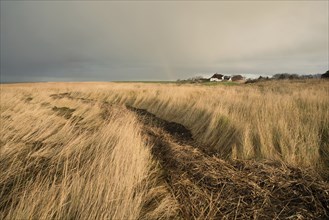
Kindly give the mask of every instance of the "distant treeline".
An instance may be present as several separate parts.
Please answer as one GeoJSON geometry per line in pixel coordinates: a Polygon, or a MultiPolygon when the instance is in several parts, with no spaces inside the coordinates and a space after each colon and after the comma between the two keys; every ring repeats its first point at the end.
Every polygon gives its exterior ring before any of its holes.
{"type": "Polygon", "coordinates": [[[220,74],[215,74],[211,77],[210,78],[206,78],[201,76],[191,77],[193,78],[183,79],[184,80],[179,79],[176,81],[183,83],[199,83],[213,81],[210,79],[219,79],[215,81],[236,81],[245,80],[245,83],[254,83],[262,81],[275,80],[286,80],[307,79],[321,79],[319,78],[325,79],[329,79],[329,69],[326,73],[322,74],[311,74],[303,75],[287,73],[279,73],[272,76],[271,77],[267,76],[259,76],[258,78],[254,79],[245,79],[242,75],[227,76],[220,74]]]}
{"type": "Polygon", "coordinates": [[[321,79],[319,78],[325,79],[329,79],[329,69],[326,73],[322,74],[315,74],[301,75],[297,74],[281,73],[276,74],[271,77],[266,77],[260,76],[259,78],[255,79],[247,79],[245,83],[253,83],[261,81],[274,80],[285,80],[304,79],[321,79]]]}

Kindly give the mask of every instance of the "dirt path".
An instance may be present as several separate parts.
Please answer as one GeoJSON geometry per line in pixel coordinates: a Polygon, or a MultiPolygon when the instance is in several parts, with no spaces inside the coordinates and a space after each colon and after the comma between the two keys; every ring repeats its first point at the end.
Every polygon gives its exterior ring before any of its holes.
{"type": "MultiPolygon", "coordinates": [[[[224,161],[217,157],[208,155],[197,147],[190,131],[183,125],[161,119],[143,109],[127,106],[126,108],[136,114],[139,120],[144,125],[144,138],[153,146],[152,154],[161,164],[169,189],[180,204],[180,215],[185,219],[273,219],[277,218],[284,219],[324,219],[329,218],[329,185],[308,172],[282,164],[266,161],[262,162],[248,161],[224,161]]],[[[85,102],[97,102],[82,98],[75,98],[67,94],[53,95],[53,98],[66,98],[75,99],[85,102]]],[[[110,103],[102,103],[105,110],[112,107],[110,103]]],[[[200,149],[206,149],[205,145],[200,149]]]]}
{"type": "Polygon", "coordinates": [[[186,219],[196,218],[203,219],[244,219],[257,218],[261,219],[290,218],[296,219],[304,217],[312,219],[329,217],[329,191],[328,184],[320,182],[312,176],[299,169],[285,166],[278,163],[270,162],[259,163],[251,161],[237,161],[227,162],[216,157],[208,155],[193,146],[189,145],[194,143],[190,131],[182,125],[165,121],[144,110],[133,108],[132,110],[139,115],[140,121],[144,124],[146,137],[153,145],[152,153],[160,162],[166,174],[166,178],[171,189],[180,204],[182,216],[186,219]]]}

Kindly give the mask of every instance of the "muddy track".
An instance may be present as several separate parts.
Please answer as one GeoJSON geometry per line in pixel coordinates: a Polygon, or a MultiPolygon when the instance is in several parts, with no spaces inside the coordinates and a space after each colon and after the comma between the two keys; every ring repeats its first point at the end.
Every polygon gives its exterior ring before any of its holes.
{"type": "MultiPolygon", "coordinates": [[[[329,185],[309,172],[274,162],[234,161],[227,162],[217,157],[209,155],[197,148],[190,131],[183,125],[162,119],[144,109],[126,106],[127,109],[136,114],[143,127],[143,134],[145,138],[153,147],[152,154],[160,163],[164,172],[165,178],[170,190],[179,203],[180,207],[180,216],[185,219],[276,219],[329,219],[329,185]]],[[[65,98],[76,99],[88,103],[97,101],[81,98],[75,98],[67,94],[52,95],[53,98],[65,98]]],[[[102,103],[105,111],[113,106],[108,103],[102,103]]],[[[207,149],[203,145],[200,149],[207,149]]]]}

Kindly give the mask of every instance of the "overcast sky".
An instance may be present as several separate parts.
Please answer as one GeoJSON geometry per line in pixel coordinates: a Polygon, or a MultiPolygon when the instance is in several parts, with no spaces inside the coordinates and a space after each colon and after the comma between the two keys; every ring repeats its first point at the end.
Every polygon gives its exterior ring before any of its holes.
{"type": "Polygon", "coordinates": [[[1,81],[101,81],[124,80],[173,80],[187,78],[198,75],[209,75],[216,72],[230,74],[240,73],[251,76],[285,72],[305,74],[312,73],[322,73],[329,69],[329,33],[329,22],[328,1],[272,1],[262,2],[258,1],[178,2],[161,1],[157,2],[142,1],[138,2],[88,1],[1,1],[1,81]]]}

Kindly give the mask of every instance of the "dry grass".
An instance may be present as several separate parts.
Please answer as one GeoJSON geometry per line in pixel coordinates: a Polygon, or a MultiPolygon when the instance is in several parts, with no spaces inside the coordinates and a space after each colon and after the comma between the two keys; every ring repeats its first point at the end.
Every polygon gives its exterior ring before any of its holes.
{"type": "Polygon", "coordinates": [[[114,84],[108,84],[98,85],[97,89],[76,89],[70,96],[105,101],[111,103],[124,104],[145,109],[161,118],[183,124],[192,130],[193,135],[202,145],[206,145],[208,151],[212,151],[226,158],[237,158],[241,159],[258,158],[281,160],[291,165],[307,167],[314,166],[323,167],[324,162],[328,163],[328,142],[326,138],[329,128],[329,85],[327,81],[313,80],[290,82],[292,81],[267,82],[255,85],[225,86],[208,87],[191,85],[180,85],[114,84]]]}
{"type": "Polygon", "coordinates": [[[167,217],[175,214],[175,202],[162,183],[157,166],[150,154],[150,150],[141,137],[140,128],[133,114],[122,108],[103,109],[100,104],[88,105],[73,101],[50,99],[48,92],[41,89],[1,89],[1,112],[0,199],[0,219],[136,219],[154,215],[167,217]],[[160,194],[163,198],[157,202],[159,207],[146,213],[143,209],[147,200],[152,200],[160,194]],[[108,111],[105,119],[101,117],[104,111],[108,111]],[[167,209],[169,203],[172,208],[167,209]]]}
{"type": "MultiPolygon", "coordinates": [[[[180,123],[191,130],[195,144],[210,157],[232,160],[237,159],[275,160],[292,167],[299,167],[320,172],[323,177],[328,178],[329,162],[329,83],[325,81],[298,81],[296,82],[264,83],[255,85],[215,86],[210,87],[191,85],[123,83],[46,83],[11,85],[1,85],[0,172],[0,219],[42,219],[57,218],[108,219],[165,219],[180,216],[188,216],[185,212],[189,206],[184,206],[176,188],[168,184],[166,167],[158,164],[159,159],[152,152],[155,142],[151,142],[145,137],[143,124],[138,121],[134,113],[123,107],[126,105],[146,110],[165,120],[180,123]]],[[[291,172],[291,169],[274,168],[267,165],[248,165],[249,161],[246,166],[249,170],[253,167],[268,173],[269,188],[276,183],[282,189],[290,189],[289,185],[284,185],[286,172],[291,172]]],[[[208,212],[196,209],[187,212],[196,213],[195,218],[218,216],[218,201],[211,190],[199,196],[208,198],[208,212]]],[[[252,176],[242,181],[243,175],[249,174],[232,169],[229,174],[236,183],[245,183],[244,189],[253,190],[247,183],[250,178],[257,184],[261,184],[262,175],[250,172],[252,176]]],[[[309,176],[309,172],[303,186],[315,181],[319,189],[325,189],[323,200],[329,201],[328,183],[319,182],[318,177],[309,176]]],[[[235,208],[229,217],[245,218],[250,216],[253,211],[242,213],[243,209],[235,208]]],[[[280,209],[282,204],[277,204],[278,210],[271,217],[304,215],[298,213],[286,213],[280,209]]],[[[182,187],[193,186],[198,194],[196,182],[190,185],[181,180],[176,183],[182,187]]],[[[239,199],[231,203],[232,207],[244,207],[243,200],[239,199]]],[[[260,198],[265,189],[254,190],[260,198]]],[[[318,217],[326,215],[319,211],[317,206],[318,217]]],[[[207,167],[202,167],[202,172],[207,173],[207,167]]],[[[291,175],[296,179],[304,178],[291,175]]],[[[329,207],[322,207],[328,212],[329,207]]]]}

